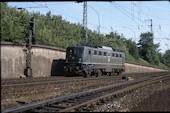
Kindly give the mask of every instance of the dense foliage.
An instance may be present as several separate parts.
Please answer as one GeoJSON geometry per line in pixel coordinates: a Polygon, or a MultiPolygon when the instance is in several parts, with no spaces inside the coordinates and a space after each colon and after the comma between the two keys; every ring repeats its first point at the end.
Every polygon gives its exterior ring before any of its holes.
{"type": "Polygon", "coordinates": [[[1,40],[8,41],[16,42],[20,43],[24,42],[26,37],[25,38],[26,31],[27,33],[26,29],[28,25],[28,23],[29,13],[25,11],[23,12],[24,11],[20,12],[16,10],[18,9],[14,8],[11,8],[7,7],[7,3],[3,2],[2,4],[1,2],[1,40]]]}
{"type": "Polygon", "coordinates": [[[163,63],[170,67],[170,50],[166,50],[164,55],[163,56],[163,63]]]}
{"type": "MultiPolygon", "coordinates": [[[[58,15],[52,15],[50,10],[46,15],[37,12],[33,14],[25,10],[24,9],[20,10],[15,7],[9,7],[7,3],[8,2],[1,2],[1,41],[8,41],[16,43],[21,44],[25,43],[28,33],[29,20],[34,14],[35,20],[35,28],[36,26],[35,34],[36,44],[53,46],[58,47],[65,48],[71,45],[75,44],[84,43],[86,39],[82,36],[82,32],[83,26],[79,23],[71,23],[63,19],[62,16],[58,15]]],[[[130,61],[131,60],[138,62],[139,62],[141,58],[142,58],[151,63],[151,64],[158,65],[161,58],[161,62],[166,64],[169,66],[170,61],[169,60],[169,52],[167,52],[163,55],[160,55],[159,51],[157,50],[159,46],[159,44],[154,44],[153,41],[153,34],[149,33],[150,32],[141,34],[141,38],[139,42],[139,49],[135,42],[130,39],[125,38],[122,34],[120,35],[115,31],[109,33],[105,35],[103,34],[99,34],[95,31],[88,29],[88,42],[91,44],[98,45],[109,46],[120,51],[122,51],[126,53],[126,60],[130,61]]]]}
{"type": "Polygon", "coordinates": [[[141,39],[140,39],[138,44],[139,46],[139,53],[141,57],[142,58],[152,64],[156,64],[157,66],[159,63],[159,59],[158,50],[159,44],[154,44],[153,42],[153,38],[154,38],[152,33],[148,32],[147,33],[143,33],[140,35],[141,39]]]}
{"type": "Polygon", "coordinates": [[[136,43],[130,39],[126,41],[126,46],[128,50],[128,51],[134,58],[139,59],[140,58],[138,48],[136,45],[136,43]]]}

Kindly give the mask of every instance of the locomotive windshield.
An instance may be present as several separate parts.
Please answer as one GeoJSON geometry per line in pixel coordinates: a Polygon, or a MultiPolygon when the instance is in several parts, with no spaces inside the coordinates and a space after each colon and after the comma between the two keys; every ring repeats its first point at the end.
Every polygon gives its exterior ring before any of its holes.
{"type": "Polygon", "coordinates": [[[83,50],[82,48],[77,48],[73,47],[71,48],[67,48],[66,58],[67,58],[69,62],[78,62],[81,58],[82,60],[82,56],[83,50]]]}

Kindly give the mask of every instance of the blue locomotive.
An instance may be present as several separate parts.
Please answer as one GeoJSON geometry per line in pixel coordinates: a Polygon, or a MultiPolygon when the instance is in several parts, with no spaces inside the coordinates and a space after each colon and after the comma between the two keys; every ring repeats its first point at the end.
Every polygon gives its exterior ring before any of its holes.
{"type": "Polygon", "coordinates": [[[112,49],[111,47],[101,46],[82,45],[73,45],[75,46],[71,46],[67,47],[66,54],[66,64],[64,67],[64,68],[67,73],[71,73],[73,75],[81,75],[84,77],[95,75],[96,76],[107,75],[111,76],[112,75],[118,75],[123,72],[125,71],[125,54],[122,52],[117,51],[112,49]]]}

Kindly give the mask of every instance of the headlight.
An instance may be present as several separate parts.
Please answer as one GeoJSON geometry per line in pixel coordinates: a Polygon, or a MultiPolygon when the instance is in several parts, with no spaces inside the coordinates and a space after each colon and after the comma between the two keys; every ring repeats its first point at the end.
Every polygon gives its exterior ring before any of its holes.
{"type": "Polygon", "coordinates": [[[78,61],[78,63],[81,63],[81,58],[79,58],[78,61]]]}

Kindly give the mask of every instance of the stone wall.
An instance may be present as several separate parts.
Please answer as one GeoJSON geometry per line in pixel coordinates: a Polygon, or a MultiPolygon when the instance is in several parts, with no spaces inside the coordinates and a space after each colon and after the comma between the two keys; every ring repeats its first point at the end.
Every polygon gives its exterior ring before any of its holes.
{"type": "MultiPolygon", "coordinates": [[[[63,73],[62,72],[62,71],[58,69],[63,64],[59,63],[62,62],[65,58],[65,50],[63,49],[57,48],[53,48],[41,46],[33,46],[31,50],[32,54],[31,60],[31,64],[32,72],[34,77],[44,77],[59,74],[63,73]]],[[[24,46],[17,46],[10,44],[1,44],[1,77],[2,79],[11,78],[15,78],[24,77],[24,70],[26,66],[26,61],[25,57],[26,55],[24,51],[24,46]]]]}
{"type": "Polygon", "coordinates": [[[157,72],[164,71],[166,70],[156,68],[143,66],[141,65],[137,65],[133,64],[125,63],[125,67],[126,69],[125,73],[140,73],[145,72],[143,73],[147,72],[145,73],[150,72],[157,72]]]}
{"type": "Polygon", "coordinates": [[[16,78],[22,76],[23,72],[24,72],[25,64],[25,59],[24,55],[23,48],[22,46],[18,47],[19,46],[5,45],[1,45],[1,78],[16,78]]]}

